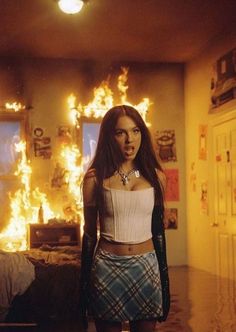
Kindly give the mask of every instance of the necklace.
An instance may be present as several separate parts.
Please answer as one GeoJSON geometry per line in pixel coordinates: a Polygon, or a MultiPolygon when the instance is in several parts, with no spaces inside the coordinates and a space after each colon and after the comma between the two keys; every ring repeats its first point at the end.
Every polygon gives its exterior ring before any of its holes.
{"type": "Polygon", "coordinates": [[[130,179],[129,177],[133,174],[135,174],[135,177],[138,178],[140,177],[140,173],[139,170],[134,168],[135,169],[131,169],[128,173],[125,173],[119,170],[117,172],[121,178],[121,181],[123,185],[129,184],[127,183],[131,180],[130,179]]]}

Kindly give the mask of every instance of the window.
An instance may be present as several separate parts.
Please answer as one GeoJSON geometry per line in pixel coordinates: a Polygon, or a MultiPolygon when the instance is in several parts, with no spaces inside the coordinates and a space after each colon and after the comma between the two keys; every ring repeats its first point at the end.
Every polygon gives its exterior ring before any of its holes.
{"type": "Polygon", "coordinates": [[[0,231],[5,225],[9,219],[10,215],[10,205],[9,192],[15,192],[19,188],[20,184],[18,177],[14,174],[17,168],[17,164],[19,160],[20,156],[17,152],[15,148],[15,143],[19,143],[23,139],[25,138],[25,128],[26,120],[25,114],[12,113],[0,112],[0,211],[1,215],[0,226],[0,231]]]}
{"type": "Polygon", "coordinates": [[[81,124],[82,128],[82,155],[85,160],[84,169],[86,170],[95,154],[100,127],[100,122],[95,120],[85,119],[82,118],[81,124]]]}

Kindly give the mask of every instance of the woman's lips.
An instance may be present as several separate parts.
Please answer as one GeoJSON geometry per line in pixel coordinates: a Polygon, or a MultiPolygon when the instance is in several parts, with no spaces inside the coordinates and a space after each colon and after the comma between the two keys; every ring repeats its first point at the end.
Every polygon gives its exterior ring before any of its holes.
{"type": "Polygon", "coordinates": [[[135,150],[136,149],[132,146],[127,146],[126,148],[125,146],[124,152],[125,150],[125,154],[129,156],[134,154],[135,150]]]}

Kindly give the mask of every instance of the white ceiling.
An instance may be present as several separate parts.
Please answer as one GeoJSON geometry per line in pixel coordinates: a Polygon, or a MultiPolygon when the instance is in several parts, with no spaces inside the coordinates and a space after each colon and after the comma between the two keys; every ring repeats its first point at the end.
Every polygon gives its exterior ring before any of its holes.
{"type": "Polygon", "coordinates": [[[78,15],[66,15],[59,11],[56,0],[0,0],[0,56],[11,56],[61,58],[68,58],[86,60],[91,59],[109,61],[174,62],[186,62],[203,50],[211,40],[216,39],[222,31],[229,33],[236,30],[236,0],[104,0],[90,0],[78,15]]]}

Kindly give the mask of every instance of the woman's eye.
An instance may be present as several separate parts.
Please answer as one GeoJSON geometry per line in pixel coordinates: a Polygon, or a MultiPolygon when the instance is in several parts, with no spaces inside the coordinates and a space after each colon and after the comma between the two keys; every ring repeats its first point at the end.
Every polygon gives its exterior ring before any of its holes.
{"type": "Polygon", "coordinates": [[[140,129],[138,128],[136,128],[132,131],[136,134],[138,134],[140,131],[140,129]]]}
{"type": "Polygon", "coordinates": [[[115,135],[119,137],[123,135],[125,133],[122,131],[117,131],[116,130],[115,135]]]}

